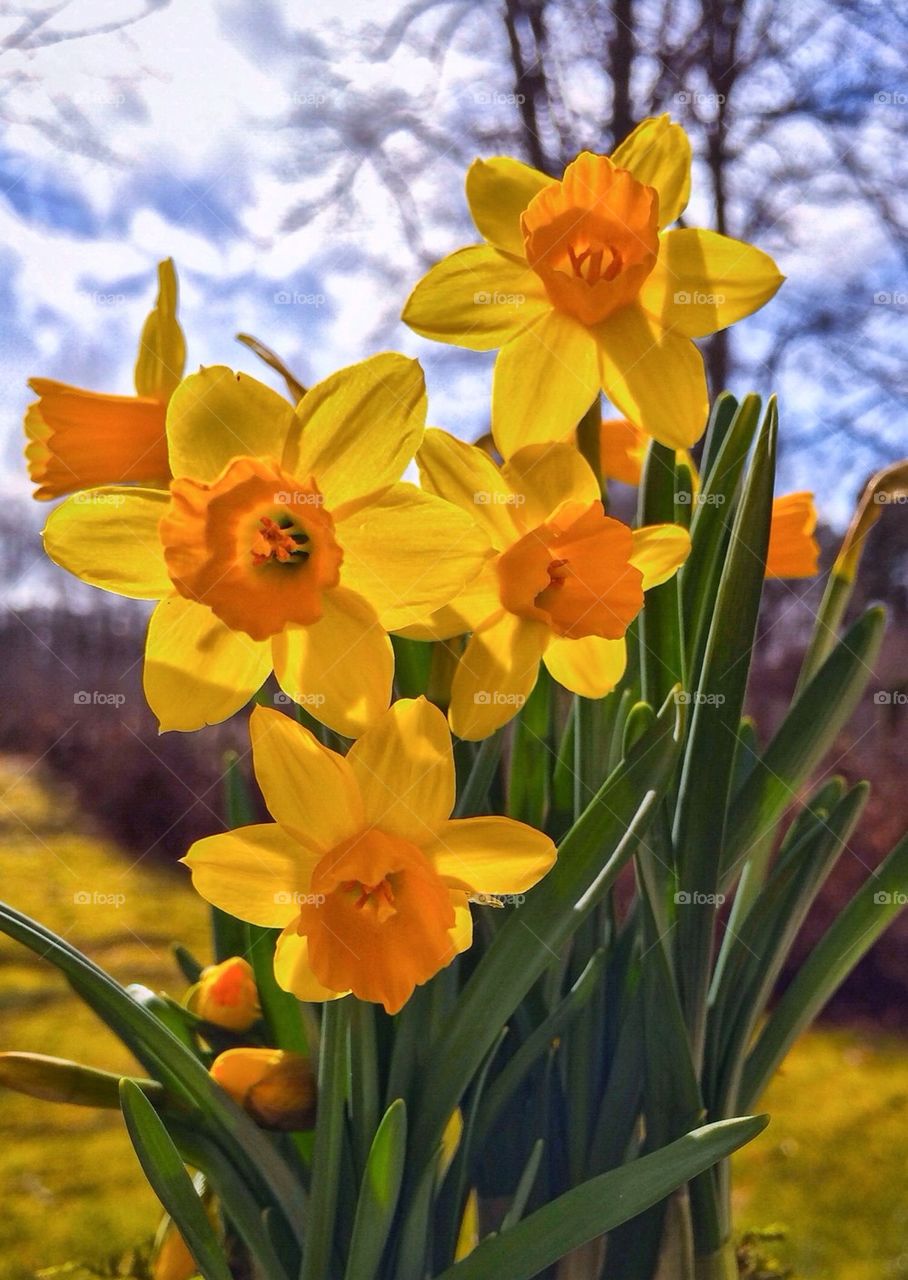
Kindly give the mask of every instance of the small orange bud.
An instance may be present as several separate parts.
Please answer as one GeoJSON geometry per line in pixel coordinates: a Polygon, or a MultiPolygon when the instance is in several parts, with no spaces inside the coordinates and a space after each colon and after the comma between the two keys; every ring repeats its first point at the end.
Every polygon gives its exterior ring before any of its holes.
{"type": "Polygon", "coordinates": [[[168,1227],[152,1264],[152,1280],[188,1280],[199,1275],[199,1268],[179,1231],[171,1222],[168,1227]]]}
{"type": "Polygon", "coordinates": [[[316,1082],[309,1059],[305,1055],[276,1049],[244,1047],[227,1050],[216,1058],[210,1069],[211,1077],[264,1128],[286,1131],[297,1131],[313,1127],[316,1107],[316,1082]]]}
{"type": "Polygon", "coordinates": [[[232,957],[222,962],[204,969],[198,983],[191,990],[187,999],[187,1005],[191,1011],[210,1023],[237,1032],[248,1030],[260,1016],[258,994],[252,966],[242,957],[232,957]]]}

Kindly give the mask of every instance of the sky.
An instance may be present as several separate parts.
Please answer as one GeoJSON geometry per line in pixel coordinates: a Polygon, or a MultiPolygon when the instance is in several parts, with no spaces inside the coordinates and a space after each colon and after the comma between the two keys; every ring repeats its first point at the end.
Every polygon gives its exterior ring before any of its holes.
{"type": "MultiPolygon", "coordinates": [[[[420,356],[427,372],[431,421],[471,438],[485,429],[491,357],[438,346],[419,339],[394,320],[417,273],[413,256],[438,257],[471,239],[461,187],[469,155],[459,154],[456,124],[459,114],[509,112],[481,57],[459,51],[440,74],[431,59],[398,48],[370,58],[345,35],[368,21],[379,34],[402,10],[397,0],[322,4],[302,28],[291,0],[249,5],[239,0],[57,0],[24,6],[34,30],[8,5],[0,17],[3,66],[0,143],[0,490],[27,493],[20,427],[28,376],[49,376],[100,390],[129,392],[137,336],[153,297],[156,262],[171,255],[177,263],[190,367],[228,363],[278,384],[235,340],[236,331],[251,332],[281,353],[306,383],[384,347],[420,356]],[[403,141],[387,128],[403,106],[419,129],[451,137],[430,173],[408,172],[403,141]],[[395,198],[379,165],[361,161],[362,153],[400,159],[395,172],[404,190],[395,198]]],[[[831,254],[829,227],[820,228],[795,268],[790,287],[811,289],[831,254]]],[[[853,491],[825,484],[819,496],[826,515],[840,523],[846,519],[853,491]]],[[[803,460],[788,463],[792,485],[811,481],[803,460]]],[[[756,344],[773,316],[771,303],[748,339],[756,344]]]]}

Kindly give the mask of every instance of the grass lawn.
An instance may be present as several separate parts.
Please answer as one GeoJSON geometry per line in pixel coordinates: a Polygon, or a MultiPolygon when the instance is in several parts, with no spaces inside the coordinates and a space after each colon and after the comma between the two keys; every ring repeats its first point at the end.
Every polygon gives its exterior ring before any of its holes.
{"type": "MultiPolygon", "coordinates": [[[[739,1228],[784,1226],[790,1236],[772,1249],[803,1280],[884,1280],[908,1275],[908,1044],[855,1031],[823,1029],[806,1038],[792,1053],[763,1103],[774,1119],[766,1133],[736,1159],[736,1206],[739,1228]]],[[[206,909],[188,888],[188,877],[132,861],[112,845],[85,833],[64,790],[44,787],[21,760],[0,760],[0,821],[3,898],[66,936],[120,979],[181,995],[182,987],[168,950],[175,938],[206,959],[206,909]]],[[[159,1215],[116,1114],[47,1104],[4,1091],[0,1096],[0,1280],[31,1280],[36,1269],[123,1251],[152,1235],[159,1215]]],[[[72,994],[57,972],[8,940],[0,938],[0,1047],[53,1053],[114,1070],[131,1068],[130,1057],[72,994]]]]}

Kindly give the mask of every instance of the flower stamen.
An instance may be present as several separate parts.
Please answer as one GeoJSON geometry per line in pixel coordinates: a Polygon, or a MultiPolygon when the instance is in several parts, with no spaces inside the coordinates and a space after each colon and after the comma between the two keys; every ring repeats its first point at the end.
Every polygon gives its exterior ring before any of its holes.
{"type": "Polygon", "coordinates": [[[290,562],[293,556],[308,558],[307,546],[309,539],[306,534],[294,529],[292,523],[283,526],[269,517],[263,516],[260,520],[260,527],[256,534],[252,544],[251,551],[253,562],[258,567],[272,559],[282,564],[290,562]]]}

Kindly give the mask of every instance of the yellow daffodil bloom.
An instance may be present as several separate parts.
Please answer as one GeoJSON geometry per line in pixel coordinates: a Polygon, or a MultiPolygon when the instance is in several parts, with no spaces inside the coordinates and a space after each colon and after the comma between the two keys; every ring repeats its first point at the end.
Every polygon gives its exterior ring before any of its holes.
{"type": "Polygon", "coordinates": [[[423,374],[417,362],[389,352],[337,372],[308,391],[296,410],[266,385],[225,368],[207,368],[183,381],[170,402],[167,427],[172,480],[169,491],[113,486],[74,495],[53,512],[43,535],[49,557],[87,582],[125,596],[160,600],[149,623],[144,692],[163,729],[191,730],[225,719],[246,704],[273,669],[284,692],[333,729],[352,738],[388,706],[394,657],[387,633],[418,621],[455,595],[480,565],[485,545],[473,522],[455,508],[399,479],[422,439],[426,408],[423,374]]]}
{"type": "Polygon", "coordinates": [[[689,533],[678,525],[657,525],[634,531],[603,513],[597,477],[573,446],[562,443],[529,446],[517,452],[499,469],[483,450],[431,429],[417,455],[424,487],[473,513],[485,530],[491,551],[483,569],[454,602],[436,614],[429,626],[412,630],[411,634],[445,637],[473,632],[453,678],[449,716],[454,734],[469,739],[484,738],[515,715],[535,685],[541,660],[558,683],[584,697],[599,698],[614,688],[626,665],[625,630],[643,606],[643,592],[673,575],[689,553],[689,533]]]}
{"type": "Polygon", "coordinates": [[[771,258],[756,248],[705,229],[667,229],[684,210],[689,196],[691,147],[683,128],[665,116],[644,120],[610,157],[584,152],[556,180],[511,158],[476,160],[466,176],[467,201],[484,244],[466,247],[440,262],[417,284],[405,307],[403,319],[423,336],[477,350],[500,349],[494,377],[491,431],[504,458],[525,445],[566,438],[602,390],[620,412],[666,446],[686,449],[700,437],[707,418],[707,391],[702,358],[693,342],[754,312],[771,298],[783,280],[771,258]]]}
{"type": "Polygon", "coordinates": [[[299,1131],[313,1127],[316,1108],[316,1080],[309,1058],[302,1054],[270,1048],[238,1047],[219,1054],[211,1065],[209,1073],[218,1084],[263,1127],[274,1130],[299,1131]]]}
{"type": "Polygon", "coordinates": [[[177,281],[173,262],[169,259],[158,265],[159,287],[156,304],[143,327],[135,369],[136,396],[113,395],[90,391],[45,378],[30,379],[29,386],[40,398],[28,407],[25,419],[27,461],[37,500],[50,500],[72,492],[107,484],[166,484],[170,475],[165,430],[165,420],[168,401],[184,373],[185,341],[177,319],[177,281]]]}
{"type": "Polygon", "coordinates": [[[346,758],[323,747],[309,731],[280,712],[256,706],[250,722],[255,773],[274,823],[246,827],[198,841],[185,858],[200,896],[240,919],[283,930],[274,958],[277,983],[304,1001],[324,1001],[352,991],[359,999],[382,1003],[390,1014],[399,1010],[415,990],[472,944],[471,896],[522,894],[552,866],[556,852],[549,837],[516,821],[496,816],[451,820],[456,783],[451,741],[444,715],[424,698],[397,701],[355,743],[346,758]]]}
{"type": "Polygon", "coordinates": [[[812,493],[803,491],[781,496],[773,502],[769,544],[765,574],[768,579],[814,577],[818,572],[819,545],[814,535],[817,523],[817,516],[812,493]]]}
{"type": "Polygon", "coordinates": [[[238,1032],[248,1030],[260,1016],[259,998],[252,965],[242,957],[235,956],[204,969],[197,984],[189,991],[186,1003],[191,1012],[208,1022],[238,1032]]]}

